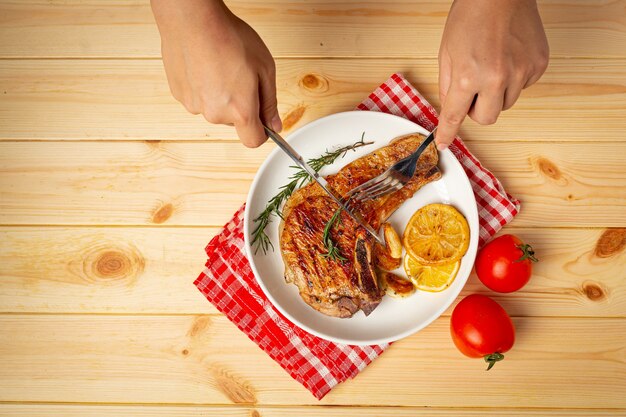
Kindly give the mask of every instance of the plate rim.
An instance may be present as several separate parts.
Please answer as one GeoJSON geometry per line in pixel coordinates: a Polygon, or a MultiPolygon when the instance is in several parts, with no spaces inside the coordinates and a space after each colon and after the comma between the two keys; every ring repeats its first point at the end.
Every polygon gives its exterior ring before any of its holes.
{"type": "MultiPolygon", "coordinates": [[[[430,318],[418,325],[410,328],[395,336],[370,339],[366,341],[340,338],[328,335],[311,328],[298,320],[281,306],[274,298],[264,283],[254,263],[253,252],[248,232],[252,221],[250,212],[247,208],[250,207],[252,198],[262,175],[268,168],[270,161],[277,154],[283,151],[276,146],[267,156],[257,171],[248,191],[244,213],[244,249],[255,279],[265,295],[274,307],[293,324],[307,332],[323,339],[337,343],[359,346],[378,345],[398,341],[418,332],[439,318],[456,299],[465,286],[472,270],[465,278],[457,293],[432,314],[430,318]]],[[[366,110],[354,110],[335,113],[321,117],[291,132],[285,139],[289,142],[294,134],[311,129],[317,125],[331,119],[353,114],[366,114],[370,116],[397,119],[413,124],[416,128],[417,133],[428,135],[428,131],[417,123],[404,117],[382,112],[366,110]]],[[[471,191],[475,217],[475,223],[479,229],[471,233],[469,247],[477,247],[469,260],[473,265],[478,249],[477,245],[480,226],[479,222],[478,209],[475,195],[468,177],[459,161],[450,150],[440,151],[452,154],[450,160],[457,165],[463,174],[460,178],[471,191]]]]}

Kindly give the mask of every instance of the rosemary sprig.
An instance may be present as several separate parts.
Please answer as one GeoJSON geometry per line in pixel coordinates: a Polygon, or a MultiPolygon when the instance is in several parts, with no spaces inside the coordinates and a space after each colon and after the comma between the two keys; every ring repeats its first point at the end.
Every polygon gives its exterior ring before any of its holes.
{"type": "Polygon", "coordinates": [[[338,208],[326,225],[323,232],[323,242],[328,252],[320,255],[324,258],[328,258],[339,261],[344,262],[348,260],[340,254],[338,248],[333,241],[331,237],[330,232],[332,228],[337,221],[341,222],[340,217],[341,208],[338,208]]]}
{"type": "MultiPolygon", "coordinates": [[[[281,210],[282,205],[293,192],[298,188],[312,180],[306,172],[297,166],[291,166],[297,170],[294,174],[289,177],[290,182],[280,188],[280,192],[270,199],[264,210],[254,220],[256,225],[252,233],[252,244],[256,254],[260,248],[265,255],[270,248],[274,251],[274,247],[269,237],[265,232],[266,227],[270,224],[274,216],[282,217],[281,210]]],[[[364,131],[360,140],[354,144],[341,147],[333,151],[326,151],[322,156],[308,160],[308,164],[317,172],[325,166],[333,163],[339,158],[343,158],[347,152],[373,143],[364,141],[364,131]]]]}

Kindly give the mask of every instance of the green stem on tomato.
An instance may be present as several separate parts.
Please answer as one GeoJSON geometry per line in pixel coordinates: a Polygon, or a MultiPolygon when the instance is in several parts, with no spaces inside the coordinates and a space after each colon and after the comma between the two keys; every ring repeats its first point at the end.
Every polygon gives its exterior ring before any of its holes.
{"type": "Polygon", "coordinates": [[[495,364],[495,363],[504,359],[504,355],[500,353],[496,352],[491,354],[484,356],[484,360],[489,364],[487,370],[486,368],[487,371],[491,369],[495,364]]]}
{"type": "Polygon", "coordinates": [[[535,257],[535,253],[531,245],[527,244],[520,244],[522,245],[517,245],[515,246],[523,252],[522,256],[518,259],[514,261],[515,263],[524,261],[524,260],[528,259],[533,262],[538,262],[539,260],[535,257]]]}

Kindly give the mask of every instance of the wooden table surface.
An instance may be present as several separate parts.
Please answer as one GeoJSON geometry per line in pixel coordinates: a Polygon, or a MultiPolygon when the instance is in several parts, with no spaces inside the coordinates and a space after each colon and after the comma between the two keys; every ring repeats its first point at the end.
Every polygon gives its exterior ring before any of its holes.
{"type": "MultiPolygon", "coordinates": [[[[491,294],[510,312],[517,328],[517,342],[507,359],[487,374],[481,361],[466,359],[452,345],[448,331],[450,310],[426,329],[396,344],[355,379],[338,386],[320,403],[212,307],[192,285],[206,258],[202,248],[244,200],[253,176],[272,146],[251,150],[238,144],[233,128],[211,125],[187,113],[170,96],[159,56],[159,40],[147,0],[0,1],[0,415],[49,416],[117,415],[246,416],[439,416],[528,415],[545,416],[626,415],[626,0],[571,0],[539,2],[553,54],[548,71],[538,84],[525,91],[516,106],[503,114],[494,127],[466,123],[461,132],[469,147],[523,203],[522,212],[506,230],[533,244],[541,260],[530,283],[520,292],[496,296],[471,277],[463,293],[491,294]]],[[[437,51],[450,0],[328,1],[229,1],[232,9],[259,31],[277,60],[279,108],[288,132],[326,114],[350,109],[393,72],[402,71],[437,108],[437,51]]]]}

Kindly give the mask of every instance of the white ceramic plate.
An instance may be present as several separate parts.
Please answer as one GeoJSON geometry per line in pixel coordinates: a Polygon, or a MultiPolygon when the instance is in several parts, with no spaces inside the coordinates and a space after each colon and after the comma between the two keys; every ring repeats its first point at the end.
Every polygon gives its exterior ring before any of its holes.
{"type": "MultiPolygon", "coordinates": [[[[310,333],[335,342],[358,345],[378,344],[398,340],[422,329],[441,315],[458,295],[470,274],[477,250],[479,224],[476,203],[469,181],[460,164],[449,150],[440,152],[439,166],[443,173],[442,178],[425,186],[395,212],[389,220],[401,236],[413,212],[425,205],[437,202],[453,205],[465,216],[469,223],[471,234],[469,249],[463,258],[457,277],[449,288],[440,293],[418,292],[405,299],[396,299],[386,296],[378,307],[367,317],[360,311],[351,318],[345,319],[329,317],[314,310],[300,299],[296,285],[284,282],[284,267],[279,250],[278,219],[274,219],[266,230],[276,249],[265,254],[259,251],[256,255],[250,245],[253,220],[264,208],[268,200],[278,192],[279,187],[287,183],[287,178],[294,172],[291,159],[277,147],[268,157],[257,173],[248,195],[244,224],[246,251],[253,271],[261,287],[275,307],[294,323],[310,333]]],[[[291,133],[287,140],[306,159],[319,156],[327,150],[354,143],[359,140],[364,131],[366,141],[374,141],[374,144],[360,148],[321,170],[322,176],[335,173],[346,164],[380,147],[387,145],[391,139],[401,135],[416,132],[427,134],[426,130],[411,121],[385,113],[361,111],[352,111],[328,116],[315,121],[291,133]]],[[[404,275],[401,267],[397,272],[404,275]]]]}

